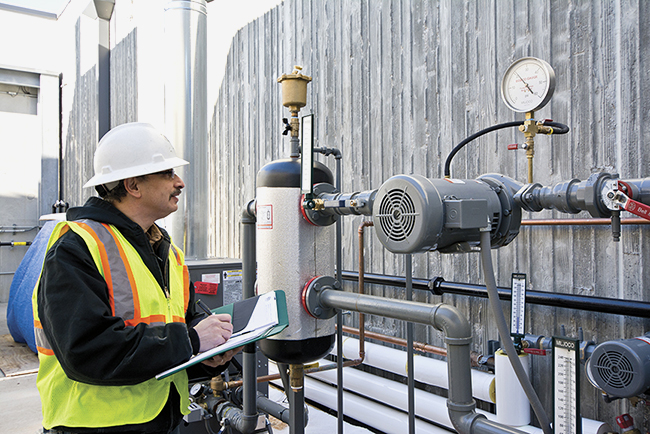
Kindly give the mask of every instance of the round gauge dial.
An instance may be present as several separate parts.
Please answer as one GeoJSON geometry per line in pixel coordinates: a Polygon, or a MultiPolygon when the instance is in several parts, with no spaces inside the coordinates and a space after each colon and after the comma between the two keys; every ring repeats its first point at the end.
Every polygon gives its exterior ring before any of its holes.
{"type": "Polygon", "coordinates": [[[515,61],[506,71],[503,78],[501,89],[502,98],[507,106],[515,112],[530,112],[540,109],[548,103],[554,91],[555,85],[555,74],[551,66],[543,60],[531,57],[527,57],[515,61]]]}

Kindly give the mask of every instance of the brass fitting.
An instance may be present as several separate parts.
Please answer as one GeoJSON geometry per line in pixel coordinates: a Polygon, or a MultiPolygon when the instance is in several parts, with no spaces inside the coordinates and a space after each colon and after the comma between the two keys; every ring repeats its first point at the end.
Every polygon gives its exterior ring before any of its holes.
{"type": "Polygon", "coordinates": [[[212,389],[214,397],[220,397],[224,394],[222,393],[227,387],[227,383],[225,383],[223,379],[220,375],[212,378],[210,384],[210,388],[212,389]]]}
{"type": "Polygon", "coordinates": [[[519,128],[520,131],[523,132],[526,139],[523,147],[525,147],[528,164],[528,183],[533,183],[533,168],[534,146],[534,139],[535,135],[539,132],[539,125],[533,118],[535,113],[531,111],[526,113],[526,119],[523,126],[522,124],[519,128]]]}
{"type": "Polygon", "coordinates": [[[325,203],[323,199],[315,199],[313,200],[314,204],[313,210],[315,211],[319,211],[325,209],[325,203]]]}
{"type": "Polygon", "coordinates": [[[304,365],[300,364],[294,364],[289,366],[290,382],[290,387],[295,391],[301,390],[304,385],[304,365]]]}
{"type": "Polygon", "coordinates": [[[296,65],[292,74],[284,74],[276,80],[282,85],[282,102],[283,106],[288,107],[291,114],[290,124],[292,137],[299,137],[299,131],[300,123],[298,117],[298,113],[302,107],[306,106],[307,90],[307,85],[312,79],[311,77],[301,74],[302,67],[296,65]]]}

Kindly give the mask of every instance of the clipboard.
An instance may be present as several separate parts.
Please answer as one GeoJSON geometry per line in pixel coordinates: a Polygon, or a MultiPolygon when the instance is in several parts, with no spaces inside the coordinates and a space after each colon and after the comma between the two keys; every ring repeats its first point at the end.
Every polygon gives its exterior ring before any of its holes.
{"type": "Polygon", "coordinates": [[[276,290],[211,310],[214,314],[227,313],[231,315],[233,326],[233,334],[230,339],[223,344],[195,355],[186,362],[169,369],[156,375],[155,379],[160,380],[165,378],[212,357],[226,352],[232,349],[260,340],[278,333],[288,326],[288,317],[286,303],[286,296],[284,291],[276,290]]]}

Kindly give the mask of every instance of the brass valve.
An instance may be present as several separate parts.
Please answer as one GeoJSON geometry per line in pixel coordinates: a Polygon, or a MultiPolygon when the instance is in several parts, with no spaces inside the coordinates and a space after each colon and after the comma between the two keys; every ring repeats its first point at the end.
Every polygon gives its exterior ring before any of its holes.
{"type": "Polygon", "coordinates": [[[289,122],[290,128],[286,128],[291,132],[291,137],[299,137],[299,129],[300,123],[298,117],[298,113],[302,107],[306,106],[307,92],[307,84],[313,79],[301,73],[302,66],[294,66],[294,71],[290,74],[284,74],[276,80],[282,85],[282,102],[283,106],[288,107],[291,114],[291,118],[289,122]]]}
{"type": "Polygon", "coordinates": [[[523,133],[526,139],[524,144],[521,147],[526,150],[526,154],[528,162],[528,183],[533,183],[533,168],[534,146],[534,137],[538,134],[545,134],[549,135],[553,134],[553,128],[546,125],[544,125],[544,121],[535,121],[533,111],[526,113],[526,119],[523,125],[519,126],[519,130],[523,133]]]}

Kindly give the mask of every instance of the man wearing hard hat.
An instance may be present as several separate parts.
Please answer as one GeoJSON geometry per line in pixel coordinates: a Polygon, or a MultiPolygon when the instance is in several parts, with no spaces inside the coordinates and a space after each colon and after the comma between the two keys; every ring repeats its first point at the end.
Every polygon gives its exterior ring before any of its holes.
{"type": "MultiPolygon", "coordinates": [[[[50,239],[41,277],[33,295],[35,334],[40,363],[37,384],[41,397],[45,433],[169,433],[179,424],[183,414],[189,413],[188,376],[185,370],[157,381],[155,375],[186,361],[194,354],[225,342],[233,332],[229,314],[204,317],[195,310],[194,293],[182,252],[155,222],[175,211],[184,183],[173,169],[189,163],[177,157],[171,143],[149,124],[132,123],[118,126],[107,133],[100,141],[94,157],[95,174],[83,187],[95,187],[101,197],[91,197],[83,207],[69,209],[66,222],[57,224],[50,239]]],[[[207,361],[209,375],[215,375],[233,355],[233,351],[207,361]]]]}

